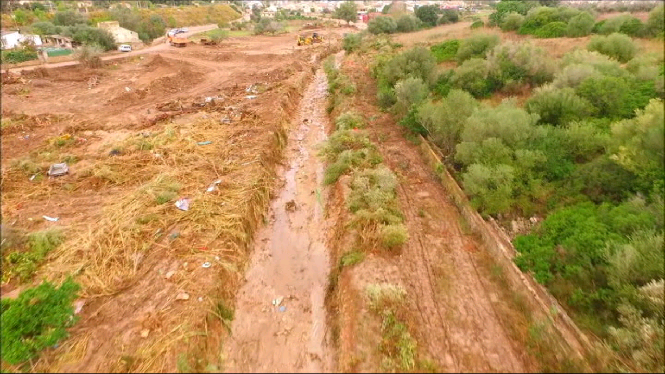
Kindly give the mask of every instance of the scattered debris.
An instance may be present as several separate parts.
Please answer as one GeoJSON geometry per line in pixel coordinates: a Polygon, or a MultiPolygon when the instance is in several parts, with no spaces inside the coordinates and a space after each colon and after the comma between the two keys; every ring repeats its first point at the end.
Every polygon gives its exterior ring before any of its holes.
{"type": "Polygon", "coordinates": [[[257,95],[249,95],[244,97],[247,99],[253,99],[257,98],[257,95]]]}
{"type": "Polygon", "coordinates": [[[179,209],[185,211],[186,211],[189,209],[190,199],[188,198],[181,198],[175,202],[175,206],[179,209]]]}
{"type": "Polygon", "coordinates": [[[203,300],[203,297],[199,297],[198,300],[200,302],[204,301],[203,300]]]}
{"type": "Polygon", "coordinates": [[[183,293],[179,293],[176,297],[176,300],[187,300],[191,297],[190,296],[188,293],[182,292],[183,293]]]}
{"type": "Polygon", "coordinates": [[[279,311],[281,312],[285,312],[286,310],[286,306],[280,306],[279,311]]]}
{"type": "Polygon", "coordinates": [[[295,211],[296,209],[296,204],[294,200],[290,200],[292,201],[288,201],[285,205],[285,209],[288,211],[295,211]]]}
{"type": "Polygon", "coordinates": [[[206,192],[212,192],[216,190],[218,185],[221,183],[221,179],[219,179],[215,181],[207,188],[206,192]]]}
{"type": "Polygon", "coordinates": [[[202,266],[204,268],[210,268],[212,264],[209,262],[207,261],[203,263],[202,266]]]}
{"type": "Polygon", "coordinates": [[[74,305],[75,306],[75,310],[74,312],[75,314],[79,314],[82,310],[84,305],[85,305],[85,301],[83,300],[78,300],[80,301],[76,301],[74,305]]]}
{"type": "Polygon", "coordinates": [[[220,121],[221,123],[225,123],[227,124],[232,122],[230,118],[226,117],[222,118],[220,121]]]}
{"type": "Polygon", "coordinates": [[[110,157],[111,156],[114,156],[121,155],[121,151],[117,149],[114,149],[109,152],[110,157]]]}
{"type": "Polygon", "coordinates": [[[219,256],[215,256],[215,260],[219,261],[220,259],[220,257],[219,256]]]}
{"type": "Polygon", "coordinates": [[[65,163],[57,163],[59,164],[54,164],[50,166],[48,173],[49,176],[59,176],[67,174],[69,170],[68,165],[65,163]]]}
{"type": "Polygon", "coordinates": [[[201,145],[207,145],[212,143],[212,141],[201,141],[203,142],[199,142],[196,144],[201,145]]]}
{"type": "Polygon", "coordinates": [[[33,175],[28,179],[31,181],[35,179],[36,175],[35,173],[34,175],[33,175]]]}
{"type": "Polygon", "coordinates": [[[132,91],[131,90],[131,88],[129,87],[125,87],[125,91],[128,92],[132,91]]]}
{"type": "Polygon", "coordinates": [[[54,222],[58,221],[59,219],[59,217],[52,217],[44,215],[43,214],[43,218],[49,221],[54,222]]]}
{"type": "Polygon", "coordinates": [[[169,239],[172,241],[179,237],[180,236],[179,232],[174,232],[169,235],[169,239]]]}
{"type": "Polygon", "coordinates": [[[142,331],[141,329],[140,336],[143,338],[147,338],[150,332],[150,330],[148,329],[143,329],[142,331]]]}
{"type": "Polygon", "coordinates": [[[251,85],[247,87],[245,91],[248,93],[258,93],[258,89],[257,89],[256,85],[251,85]]]}
{"type": "Polygon", "coordinates": [[[175,271],[170,271],[166,273],[165,277],[166,279],[170,279],[175,273],[175,271]]]}
{"type": "Polygon", "coordinates": [[[281,297],[279,297],[275,299],[273,299],[272,304],[276,306],[279,306],[281,303],[283,299],[283,297],[279,296],[281,297]]]}

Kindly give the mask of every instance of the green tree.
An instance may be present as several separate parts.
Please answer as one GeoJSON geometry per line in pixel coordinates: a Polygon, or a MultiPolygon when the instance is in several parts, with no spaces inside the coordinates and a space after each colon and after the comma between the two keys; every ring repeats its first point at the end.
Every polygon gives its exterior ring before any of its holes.
{"type": "Polygon", "coordinates": [[[507,212],[511,207],[513,200],[513,168],[507,165],[500,165],[489,167],[478,164],[472,164],[463,175],[463,183],[464,189],[470,197],[472,204],[484,214],[493,215],[507,212]]]}
{"type": "Polygon", "coordinates": [[[394,33],[397,29],[397,24],[393,18],[389,16],[379,16],[369,21],[367,30],[373,34],[382,34],[384,33],[389,34],[394,33]]]}
{"type": "Polygon", "coordinates": [[[84,14],[71,10],[64,11],[60,11],[56,12],[53,19],[53,24],[61,26],[72,26],[78,24],[87,24],[87,18],[84,14]]]}
{"type": "Polygon", "coordinates": [[[649,35],[654,36],[662,36],[664,32],[665,28],[665,6],[661,5],[656,7],[651,11],[650,11],[648,20],[646,24],[646,31],[649,35]]]}
{"type": "Polygon", "coordinates": [[[500,26],[503,31],[515,31],[519,29],[524,21],[524,16],[520,14],[515,12],[511,12],[504,17],[502,22],[500,26]]]}
{"type": "Polygon", "coordinates": [[[432,27],[436,25],[439,17],[439,10],[438,6],[434,5],[426,5],[424,6],[420,6],[416,8],[415,12],[415,16],[421,20],[425,25],[432,27]]]}
{"type": "Polygon", "coordinates": [[[476,57],[483,57],[494,47],[499,44],[500,41],[499,36],[491,34],[477,34],[462,40],[457,53],[457,59],[460,63],[468,59],[476,57]]]}
{"type": "Polygon", "coordinates": [[[663,124],[665,120],[663,102],[658,99],[652,99],[644,110],[638,110],[636,118],[621,121],[612,125],[612,134],[615,145],[612,159],[626,169],[638,175],[642,182],[642,190],[648,191],[655,187],[662,195],[665,181],[665,147],[664,143],[665,135],[663,124]]]}
{"type": "Polygon", "coordinates": [[[583,12],[578,15],[570,19],[567,26],[566,31],[566,35],[569,37],[580,37],[585,36],[590,34],[593,28],[594,22],[594,18],[587,12],[583,12]]]}
{"type": "Polygon", "coordinates": [[[333,14],[333,18],[347,21],[347,24],[357,19],[357,7],[354,1],[346,1],[338,6],[335,10],[333,14]]]}
{"type": "Polygon", "coordinates": [[[418,29],[418,24],[419,20],[411,14],[406,14],[401,16],[397,19],[396,30],[398,32],[410,32],[418,29]]]}
{"type": "Polygon", "coordinates": [[[588,101],[576,95],[574,89],[568,87],[559,89],[549,86],[536,89],[535,93],[525,102],[525,107],[529,113],[537,113],[540,117],[540,122],[550,124],[557,126],[565,124],[571,121],[585,118],[591,115],[593,109],[588,101]]]}

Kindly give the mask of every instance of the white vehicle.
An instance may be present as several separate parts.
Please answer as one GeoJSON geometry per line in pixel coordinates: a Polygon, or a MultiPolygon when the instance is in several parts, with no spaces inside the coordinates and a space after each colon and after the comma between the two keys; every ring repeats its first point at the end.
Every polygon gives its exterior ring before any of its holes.
{"type": "Polygon", "coordinates": [[[132,49],[131,45],[127,44],[123,44],[119,46],[118,50],[122,52],[131,52],[132,50],[132,49]]]}

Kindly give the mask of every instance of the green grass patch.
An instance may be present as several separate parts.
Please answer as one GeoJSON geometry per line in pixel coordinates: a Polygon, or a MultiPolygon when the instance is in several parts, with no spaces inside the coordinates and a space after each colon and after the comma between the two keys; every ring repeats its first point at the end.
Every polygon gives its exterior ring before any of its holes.
{"type": "Polygon", "coordinates": [[[437,63],[440,63],[446,61],[451,61],[455,60],[457,52],[459,48],[460,42],[458,39],[452,39],[439,44],[434,45],[430,47],[430,50],[436,59],[437,63]]]}
{"type": "Polygon", "coordinates": [[[3,249],[2,254],[4,260],[2,264],[2,277],[4,282],[17,276],[20,282],[25,282],[31,279],[38,267],[49,253],[60,245],[64,240],[64,234],[59,230],[53,229],[30,233],[24,244],[15,246],[12,248],[3,249]]]}
{"type": "Polygon", "coordinates": [[[366,257],[365,252],[358,250],[352,250],[354,251],[346,252],[340,259],[340,267],[344,267],[351,266],[355,265],[363,261],[366,257]]]}
{"type": "Polygon", "coordinates": [[[2,299],[1,306],[2,313],[0,317],[2,326],[1,355],[3,361],[14,365],[22,363],[37,357],[44,348],[51,347],[67,336],[66,328],[72,326],[76,321],[72,304],[76,297],[80,286],[68,278],[59,288],[48,282],[44,282],[37,287],[26,289],[15,299],[2,299]]]}

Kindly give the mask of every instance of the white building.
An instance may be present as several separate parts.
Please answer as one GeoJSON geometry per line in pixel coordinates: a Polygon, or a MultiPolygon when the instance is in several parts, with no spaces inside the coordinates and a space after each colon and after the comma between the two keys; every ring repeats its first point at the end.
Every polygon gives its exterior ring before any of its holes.
{"type": "Polygon", "coordinates": [[[1,49],[11,49],[19,47],[22,43],[27,42],[32,42],[36,46],[42,46],[42,41],[40,36],[27,34],[23,35],[18,31],[3,31],[1,35],[1,49]]]}
{"type": "Polygon", "coordinates": [[[109,32],[113,37],[116,43],[137,43],[141,42],[138,36],[137,32],[120,27],[118,21],[107,21],[103,22],[99,22],[97,25],[98,28],[103,29],[109,32]]]}

